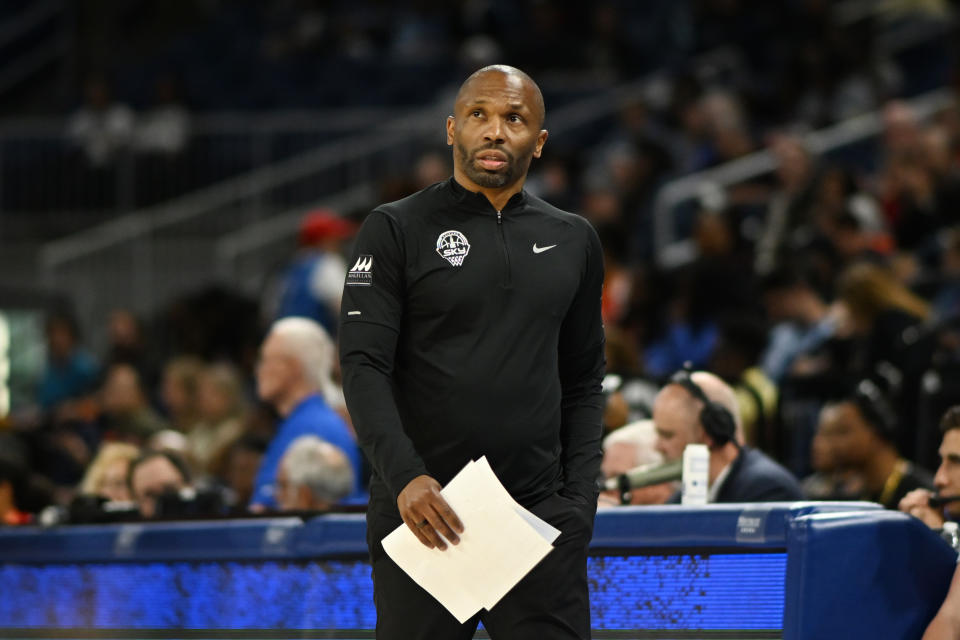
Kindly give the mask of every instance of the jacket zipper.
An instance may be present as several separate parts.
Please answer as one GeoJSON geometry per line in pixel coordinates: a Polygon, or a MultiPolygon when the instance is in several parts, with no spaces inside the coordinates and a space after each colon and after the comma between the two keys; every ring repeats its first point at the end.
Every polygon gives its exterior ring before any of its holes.
{"type": "Polygon", "coordinates": [[[506,287],[511,287],[512,282],[509,255],[502,223],[502,210],[497,210],[497,225],[499,238],[503,252],[506,271],[505,270],[504,285],[506,287]]]}

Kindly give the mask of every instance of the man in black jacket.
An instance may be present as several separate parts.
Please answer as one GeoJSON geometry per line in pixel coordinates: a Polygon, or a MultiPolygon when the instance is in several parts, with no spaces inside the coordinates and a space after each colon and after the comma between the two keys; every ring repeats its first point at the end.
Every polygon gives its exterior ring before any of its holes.
{"type": "Polygon", "coordinates": [[[357,239],[341,307],[341,358],[346,399],[361,443],[373,467],[367,520],[379,638],[471,638],[480,619],[493,638],[589,638],[590,631],[585,552],[592,533],[601,455],[602,378],[604,367],[600,298],[603,276],[601,248],[596,233],[583,218],[559,210],[522,190],[531,159],[540,155],[547,137],[543,99],[538,87],[522,70],[494,65],[476,72],[463,83],[446,126],[448,144],[453,147],[454,176],[402,200],[378,207],[367,217],[357,239]],[[404,522],[426,547],[443,549],[458,542],[464,527],[438,491],[470,460],[485,456],[513,498],[562,532],[555,549],[496,606],[462,625],[399,569],[383,551],[381,539],[404,522]]]}
{"type": "MultiPolygon", "coordinates": [[[[687,444],[705,444],[709,447],[708,501],[721,503],[746,502],[790,501],[802,499],[799,483],[789,471],[761,452],[743,445],[743,433],[736,396],[731,388],[718,377],[708,372],[680,371],[656,396],[653,407],[653,418],[658,437],[657,448],[667,461],[680,460],[687,444]]],[[[671,500],[679,502],[679,494],[671,500]]]]}

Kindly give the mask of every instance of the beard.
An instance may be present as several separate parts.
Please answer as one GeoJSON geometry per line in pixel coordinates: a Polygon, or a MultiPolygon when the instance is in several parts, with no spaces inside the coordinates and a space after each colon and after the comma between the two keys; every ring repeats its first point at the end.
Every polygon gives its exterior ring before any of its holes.
{"type": "Polygon", "coordinates": [[[501,188],[512,184],[525,175],[532,158],[534,146],[525,149],[519,158],[496,145],[487,145],[468,151],[462,143],[457,142],[456,146],[458,163],[469,179],[476,184],[485,188],[501,188]],[[481,151],[495,149],[506,155],[506,164],[501,170],[488,170],[478,167],[476,163],[476,157],[481,151]]]}

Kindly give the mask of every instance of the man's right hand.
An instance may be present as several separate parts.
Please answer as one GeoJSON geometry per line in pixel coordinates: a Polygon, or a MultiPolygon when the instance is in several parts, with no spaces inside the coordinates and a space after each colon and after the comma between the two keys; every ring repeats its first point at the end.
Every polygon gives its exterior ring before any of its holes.
{"type": "Polygon", "coordinates": [[[900,502],[898,506],[899,510],[918,518],[931,528],[936,529],[942,528],[944,523],[944,518],[941,511],[930,506],[929,499],[933,494],[929,490],[923,489],[915,489],[907,494],[900,502]]]}
{"type": "Polygon", "coordinates": [[[398,496],[398,509],[402,519],[424,545],[430,548],[447,549],[443,537],[455,545],[459,543],[458,533],[462,533],[464,529],[462,523],[440,493],[441,486],[433,477],[421,475],[410,481],[398,496]]]}

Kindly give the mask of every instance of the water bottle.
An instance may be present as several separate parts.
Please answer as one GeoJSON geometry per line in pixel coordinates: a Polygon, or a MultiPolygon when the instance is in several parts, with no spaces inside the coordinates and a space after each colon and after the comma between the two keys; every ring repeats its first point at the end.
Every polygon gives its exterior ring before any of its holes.
{"type": "Polygon", "coordinates": [[[682,463],[682,492],[681,505],[703,505],[708,503],[709,449],[704,444],[689,444],[684,448],[682,463]]]}

